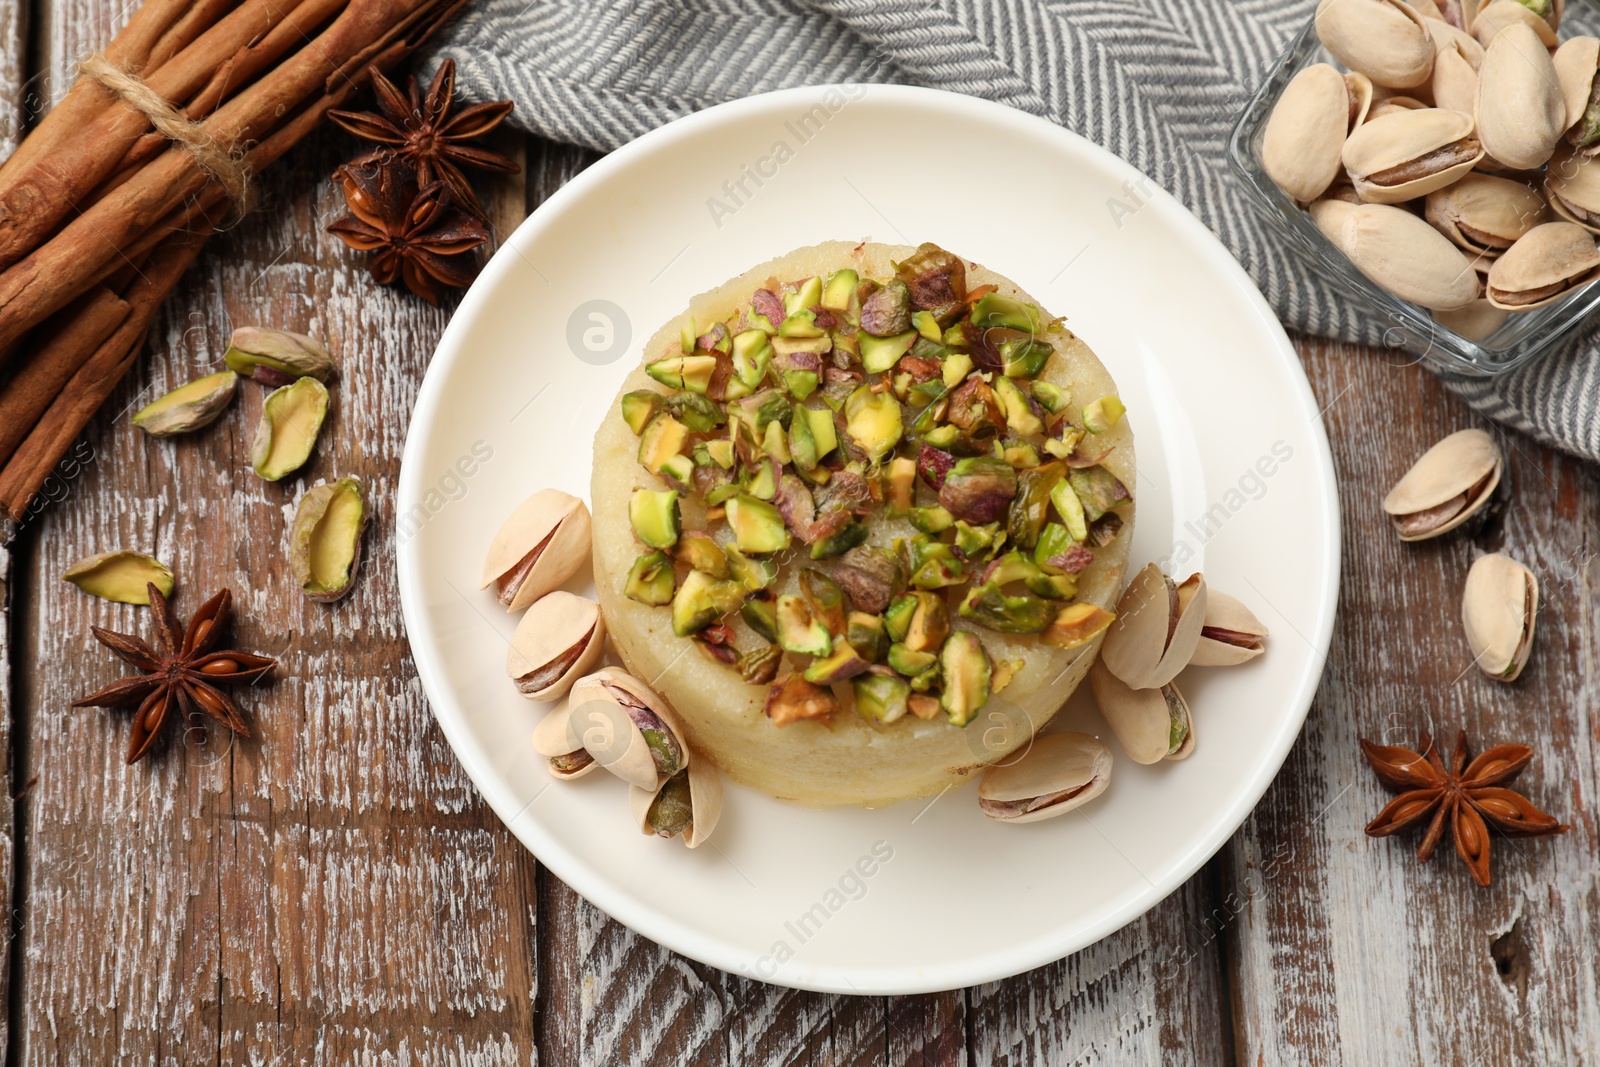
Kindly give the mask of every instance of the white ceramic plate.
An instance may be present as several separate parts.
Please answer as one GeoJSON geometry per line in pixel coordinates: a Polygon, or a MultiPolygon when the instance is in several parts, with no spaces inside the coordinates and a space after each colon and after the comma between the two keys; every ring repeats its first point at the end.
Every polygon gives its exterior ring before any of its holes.
{"type": "MultiPolygon", "coordinates": [[[[1093,943],[1143,913],[1186,880],[1238,827],[1280,767],[1309,707],[1329,642],[1338,586],[1339,512],[1329,452],[1314,399],[1280,324],[1232,257],[1193,216],[1129,165],[1057,126],[998,105],[926,89],[861,87],[789,90],[712,108],[649,134],[596,163],[539,208],[495,255],[449,325],[421,389],[406,444],[398,496],[398,565],[404,615],[419,673],[447,739],[494,811],[555,874],[618,921],[675,951],[723,969],[794,987],[853,993],[912,993],[957,987],[1018,973],[1093,943]],[[531,491],[550,485],[587,498],[593,434],[645,339],[696,294],[772,256],[824,239],[861,238],[915,244],[928,239],[1004,273],[1066,318],[1115,374],[1137,435],[1139,508],[1132,565],[1160,559],[1180,577],[1195,569],[1251,606],[1272,631],[1269,654],[1238,670],[1190,671],[1181,681],[1194,708],[1197,749],[1187,762],[1140,768],[1119,753],[1109,792],[1079,813],[1024,827],[998,825],[980,816],[972,786],[878,810],[807,811],[732,787],[714,841],[698,850],[640,835],[629,819],[624,785],[604,773],[553,785],[528,739],[542,708],[518,697],[503,674],[505,643],[516,621],[476,588],[484,549],[504,516],[531,491]]],[[[1084,691],[1057,721],[1108,737],[1084,691]]]]}

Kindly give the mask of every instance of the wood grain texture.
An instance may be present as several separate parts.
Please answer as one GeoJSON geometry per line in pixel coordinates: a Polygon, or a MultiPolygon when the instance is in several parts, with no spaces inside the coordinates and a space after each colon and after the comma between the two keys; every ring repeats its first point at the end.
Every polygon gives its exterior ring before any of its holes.
{"type": "Polygon", "coordinates": [[[1225,930],[1241,1064],[1455,1065],[1587,1062],[1600,1039],[1600,966],[1595,951],[1600,905],[1596,875],[1596,570],[1600,485],[1594,468],[1494,429],[1418,368],[1395,365],[1395,356],[1311,342],[1300,345],[1315,392],[1324,405],[1344,504],[1344,571],[1334,644],[1318,699],[1286,767],[1223,855],[1224,880],[1249,904],[1225,930]],[[1468,729],[1475,751],[1502,740],[1530,743],[1537,756],[1517,784],[1537,803],[1574,827],[1564,838],[1493,840],[1494,886],[1477,888],[1447,840],[1425,868],[1413,856],[1418,837],[1368,840],[1362,829],[1387,799],[1359,753],[1357,737],[1413,746],[1426,728],[1449,750],[1458,728],[1468,729]],[[1447,433],[1470,425],[1495,431],[1507,456],[1510,485],[1504,514],[1476,537],[1401,545],[1378,506],[1383,494],[1423,450],[1447,433]],[[1542,593],[1534,654],[1520,680],[1509,685],[1488,680],[1474,667],[1459,622],[1461,592],[1470,561],[1489,551],[1503,551],[1532,568],[1542,593]]]}

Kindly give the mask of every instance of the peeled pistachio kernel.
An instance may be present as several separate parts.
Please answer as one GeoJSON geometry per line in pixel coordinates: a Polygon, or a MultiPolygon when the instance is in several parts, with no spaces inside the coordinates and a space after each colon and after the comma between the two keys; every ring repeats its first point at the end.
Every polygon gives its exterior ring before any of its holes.
{"type": "Polygon", "coordinates": [[[71,564],[61,577],[89,594],[111,601],[146,606],[150,604],[148,585],[153,583],[164,596],[171,596],[175,585],[173,574],[166,565],[152,557],[128,550],[117,550],[88,557],[71,564]]]}
{"type": "Polygon", "coordinates": [[[1326,200],[1314,205],[1313,219],[1363,274],[1395,295],[1431,310],[1448,310],[1466,306],[1477,297],[1478,283],[1471,263],[1456,246],[1424,220],[1399,207],[1371,204],[1356,206],[1326,200]]]}
{"type": "Polygon", "coordinates": [[[1487,276],[1487,297],[1494,306],[1510,311],[1524,311],[1550,304],[1600,277],[1600,249],[1596,245],[1595,235],[1577,224],[1562,220],[1539,225],[1522,237],[1495,262],[1487,276]]]}
{"type": "Polygon", "coordinates": [[[1478,667],[1492,679],[1509,682],[1519,677],[1528,659],[1534,634],[1538,602],[1538,584],[1534,575],[1523,565],[1501,554],[1495,553],[1479,557],[1469,570],[1463,593],[1462,617],[1468,643],[1478,667]]]}
{"type": "Polygon", "coordinates": [[[331,356],[320,343],[306,335],[257,327],[242,327],[233,331],[224,359],[230,370],[272,387],[282,387],[301,377],[312,377],[325,382],[334,374],[335,364],[331,356]]]}
{"type": "Polygon", "coordinates": [[[1426,220],[1459,247],[1473,254],[1496,257],[1535,226],[1548,219],[1548,209],[1543,199],[1525,183],[1484,174],[1467,174],[1451,185],[1428,194],[1424,208],[1426,220]]]}
{"type": "Polygon", "coordinates": [[[1340,153],[1352,124],[1352,90],[1344,75],[1330,64],[1318,63],[1299,71],[1283,90],[1264,130],[1261,152],[1261,164],[1275,184],[1299,204],[1316,200],[1332,183],[1340,167],[1340,153]]]}
{"type": "MultiPolygon", "coordinates": [[[[1477,110],[1477,135],[1488,155],[1499,164],[1518,170],[1534,170],[1548,162],[1566,127],[1566,108],[1561,85],[1545,43],[1528,26],[1512,23],[1489,41],[1480,71],[1477,110]]],[[[1515,0],[1496,0],[1517,7],[1515,0]]]]}
{"type": "Polygon", "coordinates": [[[1431,539],[1461,527],[1480,513],[1484,514],[1502,477],[1503,461],[1500,449],[1490,434],[1476,428],[1459,431],[1441,440],[1420,457],[1381,502],[1384,511],[1392,517],[1399,539],[1407,542],[1431,539]]]}
{"type": "Polygon", "coordinates": [[[1132,689],[1113,674],[1102,661],[1097,660],[1090,668],[1089,678],[1098,708],[1130,759],[1145,765],[1186,758],[1192,753],[1195,743],[1191,716],[1187,703],[1171,682],[1158,688],[1132,689]]]}
{"type": "Polygon", "coordinates": [[[363,486],[359,479],[348,476],[331,483],[323,483],[307,491],[299,503],[290,534],[291,566],[295,579],[309,599],[325,602],[336,601],[348,593],[353,586],[362,555],[362,533],[369,518],[363,486]]]}
{"type": "Polygon", "coordinates": [[[998,821],[1019,824],[1050,819],[1082,806],[1103,793],[1109,785],[1113,762],[1111,751],[1097,739],[1084,733],[1060,733],[1039,735],[1021,758],[986,769],[978,788],[979,806],[985,815],[998,821]]]}
{"type": "Polygon", "coordinates": [[[300,378],[288,386],[276,390],[266,398],[251,453],[251,465],[258,475],[269,481],[277,481],[299,469],[309,459],[326,416],[329,400],[327,388],[315,378],[300,378]]]}
{"type": "Polygon", "coordinates": [[[506,659],[506,671],[521,695],[530,700],[549,702],[565,696],[577,679],[588,672],[598,660],[604,648],[606,626],[597,603],[561,590],[555,590],[536,601],[527,609],[512,636],[506,659]]]}
{"type": "Polygon", "coordinates": [[[238,375],[230,370],[201,378],[171,391],[137,411],[129,421],[151,436],[170,436],[194,431],[212,423],[225,411],[235,395],[238,375]]]}
{"type": "Polygon", "coordinates": [[[558,490],[544,489],[527,498],[502,524],[487,552],[479,588],[494,587],[496,598],[509,611],[519,611],[568,580],[588,558],[590,549],[591,515],[582,500],[558,490]]]}
{"type": "Polygon", "coordinates": [[[1473,118],[1468,114],[1436,108],[1397,111],[1370,120],[1354,131],[1344,145],[1341,157],[1359,195],[1368,202],[1387,204],[1402,203],[1441,188],[1467,173],[1484,155],[1483,147],[1473,135],[1473,118]]]}
{"type": "Polygon", "coordinates": [[[1365,74],[1376,84],[1392,88],[1409,88],[1426,84],[1432,72],[1434,48],[1422,16],[1400,0],[1320,0],[1315,17],[1316,32],[1325,48],[1350,69],[1365,74]]]}

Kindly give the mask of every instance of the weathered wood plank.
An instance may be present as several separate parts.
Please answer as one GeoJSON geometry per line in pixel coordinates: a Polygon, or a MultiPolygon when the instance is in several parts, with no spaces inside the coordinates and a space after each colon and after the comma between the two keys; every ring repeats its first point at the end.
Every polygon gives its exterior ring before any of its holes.
{"type": "MultiPolygon", "coordinates": [[[[1505,514],[1475,538],[1402,546],[1379,509],[1380,498],[1417,455],[1449,431],[1484,423],[1419,368],[1329,343],[1301,344],[1315,391],[1325,404],[1344,504],[1344,574],[1335,643],[1318,700],[1285,769],[1224,855],[1225,882],[1249,903],[1225,928],[1240,1045],[1238,1061],[1253,1064],[1438,1064],[1578,1062],[1600,1041],[1600,961],[1592,951],[1600,908],[1595,877],[1596,707],[1595,617],[1600,478],[1595,469],[1519,438],[1500,435],[1509,464],[1510,492],[1505,514]],[[1476,751],[1500,740],[1529,742],[1538,754],[1521,781],[1533,800],[1574,825],[1567,837],[1529,841],[1494,838],[1494,887],[1478,889],[1446,841],[1427,868],[1413,858],[1417,837],[1375,842],[1361,830],[1387,799],[1359,753],[1357,737],[1414,745],[1423,727],[1449,747],[1459,726],[1468,729],[1476,751]],[[1542,593],[1535,653],[1520,681],[1510,685],[1490,681],[1474,668],[1459,623],[1459,598],[1470,561],[1486,551],[1504,551],[1536,571],[1542,593]]],[[[1281,619],[1265,619],[1279,641],[1298,640],[1281,619]]]]}
{"type": "MultiPolygon", "coordinates": [[[[19,663],[17,699],[27,731],[28,771],[41,777],[24,810],[31,850],[22,887],[28,903],[23,930],[19,1062],[396,1062],[525,1064],[533,1061],[535,863],[479,800],[432,720],[406,651],[393,568],[392,496],[406,424],[421,375],[449,312],[370,284],[356,259],[321,229],[341,208],[326,175],[354,146],[330,130],[263,177],[265,209],[214,241],[159,317],[148,356],[87,432],[69,506],[52,507],[23,532],[18,552],[27,592],[15,617],[27,656],[19,663]],[[222,584],[236,592],[239,644],[281,657],[280,678],[243,696],[256,737],[174,740],[134,768],[123,767],[126,715],[66,710],[70,700],[118,675],[113,657],[88,640],[88,624],[147,632],[147,612],[91,600],[57,579],[72,558],[120,544],[155,552],[178,573],[180,615],[222,584]],[[267,485],[245,466],[264,392],[247,382],[228,417],[204,432],[167,443],[144,438],[125,418],[134,406],[213,367],[233,326],[251,323],[305,331],[323,338],[344,362],[318,452],[302,476],[267,485]],[[303,488],[346,472],[365,478],[377,505],[366,565],[355,593],[333,607],[307,603],[285,574],[286,528],[303,488]]],[[[62,0],[51,15],[48,62],[56,72],[114,30],[108,0],[62,0]]],[[[523,205],[522,182],[510,181],[494,209],[509,220],[523,205]]]]}

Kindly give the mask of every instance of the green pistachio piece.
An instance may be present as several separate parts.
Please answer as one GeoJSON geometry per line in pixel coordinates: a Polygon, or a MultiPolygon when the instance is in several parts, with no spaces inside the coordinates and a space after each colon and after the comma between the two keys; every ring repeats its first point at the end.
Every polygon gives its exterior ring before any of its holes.
{"type": "Polygon", "coordinates": [[[823,338],[827,332],[816,325],[816,315],[808,308],[802,307],[788,315],[779,326],[778,336],[785,338],[823,338]]]}
{"type": "Polygon", "coordinates": [[[1019,548],[1031,549],[1036,545],[1041,530],[1047,518],[1052,493],[1065,476],[1065,468],[1060,462],[1054,462],[1021,471],[1017,477],[1017,493],[1012,499],[1006,516],[1008,539],[1019,548]]]}
{"type": "Polygon", "coordinates": [[[1033,378],[1041,372],[1053,353],[1052,347],[1046,342],[1033,338],[1015,338],[1002,342],[998,347],[1004,376],[1008,378],[1033,378]]]}
{"type": "Polygon", "coordinates": [[[861,331],[866,335],[878,337],[888,337],[908,332],[911,324],[911,298],[908,286],[896,278],[877,288],[862,300],[860,323],[861,331]]]}
{"type": "Polygon", "coordinates": [[[908,512],[908,519],[915,528],[926,534],[935,535],[951,527],[955,521],[948,510],[938,504],[933,506],[913,508],[908,512]]]}
{"type": "Polygon", "coordinates": [[[682,454],[675,454],[662,461],[658,473],[670,483],[682,489],[687,489],[692,486],[695,463],[690,457],[682,454]]]}
{"type": "Polygon", "coordinates": [[[1064,528],[1073,541],[1082,542],[1088,535],[1088,522],[1082,502],[1068,479],[1063,479],[1053,486],[1050,495],[1051,501],[1064,524],[1064,528]]]}
{"type": "Polygon", "coordinates": [[[920,591],[910,595],[915,599],[914,608],[901,641],[911,651],[931,652],[940,648],[950,633],[950,618],[944,597],[936,592],[920,591]]]}
{"type": "Polygon", "coordinates": [[[796,412],[807,421],[816,449],[816,454],[819,461],[835,450],[838,444],[837,432],[832,412],[825,408],[815,408],[799,407],[796,412]]]}
{"type": "Polygon", "coordinates": [[[337,367],[330,354],[319,342],[303,334],[255,327],[242,327],[233,331],[223,360],[230,370],[275,388],[284,386],[301,377],[312,377],[326,383],[333,375],[337,367]]]}
{"type": "Polygon", "coordinates": [[[148,588],[152,584],[165,596],[171,596],[175,586],[173,574],[167,566],[155,558],[128,550],[116,550],[85,558],[68,567],[61,577],[85,592],[109,601],[147,606],[151,603],[148,588]]]}
{"type": "Polygon", "coordinates": [[[929,590],[960,584],[967,579],[964,564],[955,554],[952,546],[932,539],[924,535],[918,535],[905,541],[909,582],[913,588],[929,590]]]}
{"type": "Polygon", "coordinates": [[[942,341],[943,330],[933,312],[929,310],[920,310],[912,313],[911,320],[913,328],[924,338],[936,344],[942,341]]]}
{"type": "Polygon", "coordinates": [[[662,402],[665,410],[671,413],[691,431],[710,432],[725,425],[728,418],[719,404],[705,396],[690,392],[680,392],[666,396],[662,402]]]}
{"type": "Polygon", "coordinates": [[[1070,574],[1049,575],[1041,572],[1025,581],[1025,585],[1031,593],[1049,600],[1065,601],[1073,599],[1077,592],[1077,577],[1070,574]]]}
{"type": "Polygon", "coordinates": [[[857,272],[851,269],[841,269],[830,274],[823,287],[820,302],[821,306],[836,311],[843,311],[849,308],[859,280],[857,272]]]}
{"type": "Polygon", "coordinates": [[[650,377],[663,384],[675,389],[685,389],[697,393],[705,394],[715,370],[717,361],[716,356],[707,354],[674,356],[648,363],[645,368],[650,377]]]}
{"type": "Polygon", "coordinates": [[[649,390],[639,390],[624,394],[620,401],[620,407],[622,418],[636,436],[642,434],[646,426],[660,409],[664,398],[662,394],[649,390]]]}
{"type": "Polygon", "coordinates": [[[678,560],[685,563],[692,569],[704,572],[718,579],[729,578],[730,569],[727,557],[720,545],[707,533],[698,530],[682,532],[673,554],[678,560]]]}
{"type": "Polygon", "coordinates": [[[832,636],[824,623],[814,617],[805,600],[799,596],[787,594],[778,597],[776,604],[776,638],[778,644],[791,653],[827,657],[832,649],[832,636]]]}
{"type": "Polygon", "coordinates": [[[757,387],[765,375],[773,354],[773,348],[766,332],[759,329],[751,329],[734,335],[731,354],[734,377],[753,389],[757,387]]]}
{"type": "Polygon", "coordinates": [[[737,662],[741,677],[746,683],[764,685],[770,683],[775,677],[782,662],[783,650],[776,645],[768,644],[743,654],[737,662]]]}
{"type": "Polygon", "coordinates": [[[1083,409],[1084,426],[1089,432],[1097,434],[1110,430],[1125,413],[1125,407],[1118,397],[1109,394],[1094,401],[1083,409]]]}
{"type": "Polygon", "coordinates": [[[672,625],[674,634],[682,638],[708,627],[718,616],[740,609],[744,600],[744,589],[739,583],[719,580],[704,572],[691,570],[680,585],[672,601],[672,625]]]}
{"type": "Polygon", "coordinates": [[[885,612],[885,630],[892,642],[903,642],[908,632],[919,602],[917,594],[908,593],[895,598],[890,603],[885,612]]]}
{"type": "Polygon", "coordinates": [[[971,456],[957,461],[947,473],[939,492],[939,502],[957,518],[976,524],[983,524],[996,521],[1006,516],[1010,503],[1019,488],[1016,471],[1002,460],[989,456],[971,456]]]}
{"type": "Polygon", "coordinates": [[[864,719],[882,725],[888,725],[904,716],[908,708],[910,687],[905,680],[892,674],[872,671],[858,675],[851,680],[856,710],[864,719]]]}
{"type": "Polygon", "coordinates": [[[1107,628],[1116,617],[1093,603],[1078,602],[1069,604],[1060,609],[1053,623],[1046,629],[1041,638],[1045,643],[1068,649],[1083,645],[1107,628]]]}
{"type": "Polygon", "coordinates": [[[849,609],[843,589],[828,575],[814,568],[803,568],[798,577],[800,592],[814,618],[822,622],[833,635],[845,635],[847,626],[847,616],[849,609]]]}
{"type": "Polygon", "coordinates": [[[1000,536],[999,523],[993,523],[980,526],[973,526],[961,520],[955,522],[955,538],[952,545],[970,560],[987,550],[991,550],[997,547],[996,538],[1000,536]]]}
{"type": "Polygon", "coordinates": [[[969,631],[959,631],[950,635],[940,653],[940,664],[943,686],[940,702],[951,723],[958,726],[966,726],[989,700],[993,668],[991,660],[979,639],[969,631]]]}
{"type": "Polygon", "coordinates": [[[1043,422],[1030,408],[1026,397],[1018,385],[1008,377],[997,377],[993,383],[994,392],[1003,409],[1008,428],[1013,432],[1021,435],[1042,433],[1044,429],[1043,422]]]}
{"type": "Polygon", "coordinates": [[[288,386],[276,390],[266,398],[251,453],[251,464],[256,473],[266,480],[277,481],[297,470],[307,462],[314,448],[327,412],[329,397],[326,387],[316,378],[299,378],[288,386]]]}
{"type": "Polygon", "coordinates": [[[1040,465],[1040,458],[1037,452],[1029,442],[1023,440],[1005,444],[1001,457],[1007,464],[1020,471],[1040,465]]]}
{"type": "Polygon", "coordinates": [[[630,568],[624,588],[625,596],[650,606],[660,606],[670,603],[674,596],[676,580],[671,560],[663,551],[658,549],[639,556],[630,568]]]}
{"type": "Polygon", "coordinates": [[[720,546],[727,561],[730,577],[744,584],[747,590],[754,592],[770,586],[777,576],[778,566],[776,561],[768,559],[754,559],[745,555],[733,544],[720,546]]]}
{"type": "Polygon", "coordinates": [[[875,465],[891,452],[903,434],[901,404],[889,393],[874,393],[868,385],[863,384],[852,391],[845,404],[846,431],[875,465]]]}
{"type": "Polygon", "coordinates": [[[814,684],[827,686],[856,677],[866,671],[870,665],[847,642],[838,641],[827,656],[814,659],[801,674],[804,679],[814,684]]]}
{"type": "Polygon", "coordinates": [[[908,352],[919,336],[916,331],[908,331],[885,337],[878,337],[868,333],[858,335],[857,340],[863,368],[869,373],[881,373],[889,370],[908,352]]]}
{"type": "Polygon", "coordinates": [[[841,555],[865,542],[869,533],[867,526],[860,522],[851,522],[837,531],[815,541],[810,548],[809,557],[814,560],[826,559],[841,555]]]}
{"type": "Polygon", "coordinates": [[[802,310],[819,304],[823,294],[823,283],[821,277],[817,276],[808,279],[799,285],[792,291],[784,294],[785,314],[791,316],[802,310]]]}
{"type": "Polygon", "coordinates": [[[922,440],[933,447],[947,450],[961,438],[960,428],[949,424],[936,427],[922,435],[922,440]]]}
{"type": "Polygon", "coordinates": [[[139,410],[129,421],[151,436],[170,436],[197,430],[215,421],[227,409],[235,393],[239,375],[230,370],[204,377],[169,392],[139,410]]]}
{"type": "Polygon", "coordinates": [[[974,363],[970,355],[964,352],[954,352],[944,360],[941,369],[942,381],[946,389],[953,390],[960,384],[973,369],[974,363]]]}
{"type": "Polygon", "coordinates": [[[790,546],[791,536],[778,509],[769,503],[741,493],[726,502],[726,519],[735,536],[735,545],[740,552],[761,554],[783,551],[790,546]]]}
{"type": "Polygon", "coordinates": [[[1082,503],[1085,516],[1090,523],[1097,521],[1113,507],[1130,498],[1127,489],[1118,479],[1101,465],[1071,471],[1068,478],[1074,492],[1082,503]]]}
{"type": "Polygon", "coordinates": [[[1022,331],[1036,335],[1042,332],[1044,319],[1040,309],[1034,305],[1022,302],[991,292],[978,300],[971,313],[971,323],[980,328],[1003,327],[1022,331]]]}
{"type": "Polygon", "coordinates": [[[677,542],[680,530],[679,509],[679,492],[675,490],[659,491],[643,489],[635,489],[630,499],[629,511],[632,528],[638,539],[648,546],[658,548],[669,548],[677,542]]]}
{"type": "Polygon", "coordinates": [[[755,438],[760,439],[767,433],[772,423],[778,423],[781,429],[787,429],[792,421],[794,406],[786,396],[774,389],[764,389],[738,401],[737,406],[740,419],[751,427],[755,438]]]}
{"type": "Polygon", "coordinates": [[[640,436],[638,451],[638,461],[653,474],[659,474],[667,459],[680,453],[688,437],[689,429],[664,410],[650,421],[640,436]]]}
{"type": "Polygon", "coordinates": [[[1055,574],[1060,570],[1049,562],[1060,556],[1078,542],[1072,536],[1063,524],[1048,521],[1042,528],[1034,551],[1034,562],[1044,574],[1055,574]]]}
{"type": "Polygon", "coordinates": [[[1040,381],[1035,381],[1030,384],[1030,395],[1047,411],[1052,414],[1056,414],[1063,410],[1071,398],[1066,391],[1051,383],[1040,381]]]}
{"type": "Polygon", "coordinates": [[[793,463],[804,472],[816,468],[820,458],[817,453],[815,440],[811,432],[811,423],[808,418],[800,417],[792,420],[789,430],[788,447],[793,463]]]}
{"type": "Polygon", "coordinates": [[[1006,633],[1027,634],[1043,632],[1053,623],[1059,608],[1045,599],[1027,594],[1012,596],[1003,593],[999,583],[991,581],[970,589],[959,607],[960,616],[988,629],[1006,633]]]}
{"type": "Polygon", "coordinates": [[[886,480],[887,513],[892,517],[910,513],[915,490],[916,468],[915,461],[909,457],[896,457],[888,464],[886,480]]]}
{"type": "Polygon", "coordinates": [[[983,577],[986,582],[1001,586],[1014,582],[1031,580],[1042,573],[1036,564],[1021,551],[1015,549],[999,557],[992,566],[986,569],[983,577]]]}
{"type": "Polygon", "coordinates": [[[888,667],[908,678],[914,678],[935,667],[938,661],[937,651],[925,651],[913,650],[903,643],[890,644],[886,660],[888,667]]]}
{"type": "Polygon", "coordinates": [[[885,625],[882,616],[861,611],[852,611],[848,614],[845,636],[847,641],[862,658],[870,662],[875,662],[882,657],[885,644],[885,625]]]}
{"type": "Polygon", "coordinates": [[[711,461],[724,470],[731,470],[735,462],[735,453],[733,443],[726,439],[716,439],[705,442],[706,451],[711,461]]]}
{"type": "Polygon", "coordinates": [[[776,642],[778,638],[778,628],[775,599],[768,593],[762,592],[747,599],[740,609],[741,617],[752,630],[770,642],[776,642]]]}
{"type": "Polygon", "coordinates": [[[352,475],[330,483],[323,483],[307,491],[299,503],[290,533],[290,563],[295,579],[309,599],[325,602],[337,601],[352,589],[362,554],[361,534],[369,518],[362,482],[352,475]]]}

